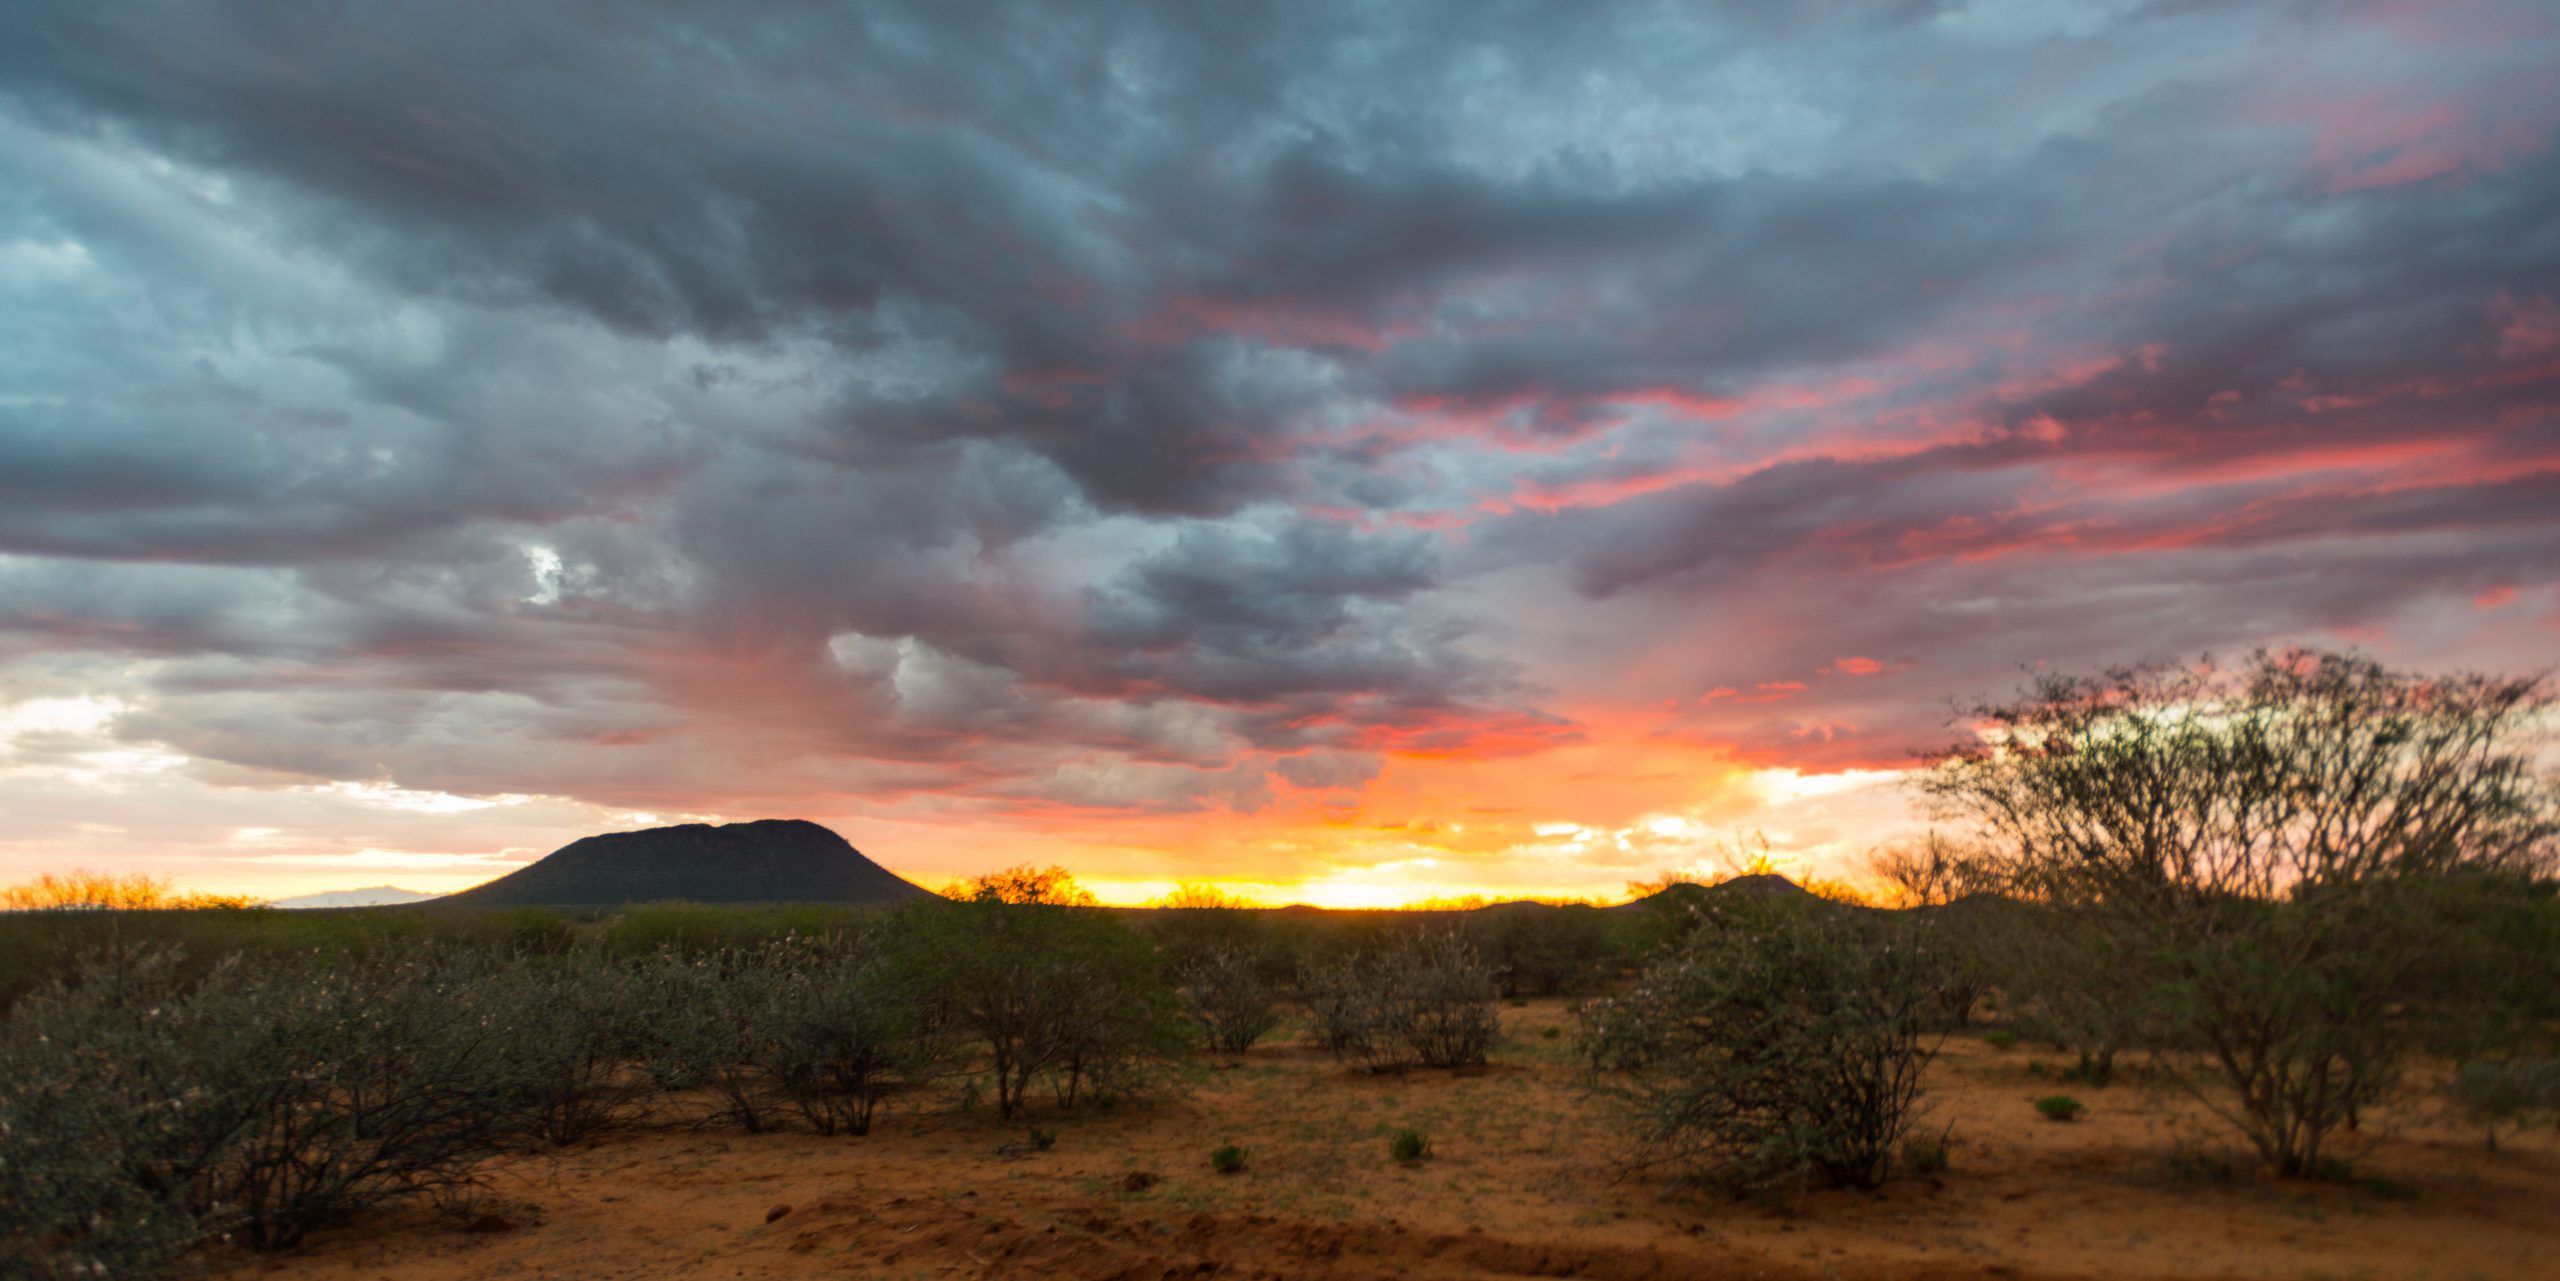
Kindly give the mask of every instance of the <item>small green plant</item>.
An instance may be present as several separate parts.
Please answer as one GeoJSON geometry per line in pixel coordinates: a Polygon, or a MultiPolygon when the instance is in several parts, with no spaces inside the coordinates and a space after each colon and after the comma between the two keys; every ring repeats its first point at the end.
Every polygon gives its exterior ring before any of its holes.
{"type": "Polygon", "coordinates": [[[1905,1169],[1914,1175],[1933,1176],[1945,1173],[1950,1166],[1951,1131],[1943,1131],[1936,1136],[1916,1135],[1905,1140],[1902,1149],[1902,1158],[1905,1169]]]}
{"type": "Polygon", "coordinates": [[[1209,1157],[1211,1167],[1218,1173],[1224,1175],[1239,1173],[1246,1167],[1247,1151],[1242,1147],[1232,1144],[1226,1144],[1212,1150],[1209,1157]]]}
{"type": "Polygon", "coordinates": [[[1554,1026],[1548,1026],[1540,1029],[1539,1035],[1544,1039],[1553,1040],[1558,1039],[1561,1034],[1561,1029],[1554,1026]]]}
{"type": "Polygon", "coordinates": [[[1054,1147],[1057,1137],[1055,1132],[1032,1127],[1027,1133],[1031,1147],[1038,1151],[1045,1151],[1054,1147]]]}
{"type": "Polygon", "coordinates": [[[1990,1030],[1982,1035],[1982,1041],[1993,1049],[2006,1050],[2015,1046],[2019,1038],[2014,1031],[2004,1028],[1990,1030]]]}
{"type": "Polygon", "coordinates": [[[2056,1094],[2040,1097],[2033,1101],[2038,1113],[2049,1121],[2068,1122],[2077,1120],[2085,1110],[2084,1104],[2070,1095],[2056,1094]]]}
{"type": "Polygon", "coordinates": [[[1389,1146],[1391,1155],[1396,1161],[1410,1164],[1421,1160],[1430,1154],[1431,1149],[1428,1137],[1416,1129],[1406,1128],[1397,1131],[1391,1138],[1389,1146]]]}

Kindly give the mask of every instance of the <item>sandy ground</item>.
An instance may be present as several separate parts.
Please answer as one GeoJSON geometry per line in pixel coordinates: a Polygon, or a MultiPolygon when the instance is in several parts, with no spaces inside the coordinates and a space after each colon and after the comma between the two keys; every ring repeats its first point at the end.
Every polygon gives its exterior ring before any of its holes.
{"type": "Polygon", "coordinates": [[[1355,1076],[1296,1046],[1272,1046],[1212,1068],[1187,1098],[1113,1112],[1034,1118],[1058,1136],[1049,1151],[1023,1152],[1025,1131],[981,1113],[902,1111],[862,1138],[699,1130],[667,1123],[502,1167],[470,1206],[405,1208],[318,1235],[299,1253],[213,1261],[226,1275],[431,1281],[466,1278],[1066,1277],[2171,1278],[2560,1278],[2560,1141],[2546,1131],[2485,1151],[2478,1131],[2442,1125],[2422,1102],[2368,1122],[2358,1167],[2389,1184],[2317,1185],[2200,1176],[2174,1152],[2240,1156],[2190,1101],[2142,1084],[2067,1089],[2090,1106],[2080,1122],[2043,1121],[2030,1100],[2062,1089],[2030,1072],[2038,1051],[1952,1037],[1931,1076],[1932,1128],[1954,1126],[1954,1168],[1937,1180],[1902,1178],[1878,1193],[1816,1193],[1774,1205],[1679,1194],[1615,1175],[1610,1130],[1571,1086],[1560,1002],[1505,1009],[1506,1043],[1488,1070],[1376,1079],[1355,1076]],[[1386,1136],[1407,1125],[1431,1136],[1434,1155],[1409,1167],[1389,1159],[1386,1136]],[[1225,1141],[1250,1150],[1244,1173],[1214,1174],[1206,1154],[1225,1141]]]}

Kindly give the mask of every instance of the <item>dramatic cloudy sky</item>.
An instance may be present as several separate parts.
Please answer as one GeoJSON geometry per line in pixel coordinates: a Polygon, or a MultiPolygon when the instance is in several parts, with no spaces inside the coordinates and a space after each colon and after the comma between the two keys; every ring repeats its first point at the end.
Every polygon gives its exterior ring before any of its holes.
{"type": "Polygon", "coordinates": [[[1060,861],[1121,899],[1214,877],[1326,903],[1474,892],[1601,893],[1756,829],[1803,871],[1835,870],[1908,821],[1892,773],[1945,734],[1948,700],[2006,691],[2022,668],[2234,651],[2269,640],[2360,645],[2410,666],[2545,667],[2560,645],[2560,14],[2545,3],[2030,2],[1530,4],[776,6],[764,22],[694,5],[25,2],[0,7],[0,880],[82,865],[270,894],[383,882],[459,888],[591,831],[683,817],[815,817],[913,877],[1060,861]]]}

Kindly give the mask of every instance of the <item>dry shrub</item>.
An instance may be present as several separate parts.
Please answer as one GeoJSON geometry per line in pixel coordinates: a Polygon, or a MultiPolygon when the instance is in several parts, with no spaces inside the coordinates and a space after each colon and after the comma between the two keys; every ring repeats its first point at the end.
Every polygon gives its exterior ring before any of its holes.
{"type": "Polygon", "coordinates": [[[1264,975],[1264,959],[1258,950],[1233,943],[1209,947],[1183,968],[1185,1008],[1203,1030],[1210,1049],[1223,1054],[1243,1054],[1280,1022],[1277,991],[1264,975]]]}
{"type": "Polygon", "coordinates": [[[1919,1111],[1921,1073],[1935,1053],[1944,965],[1909,924],[1820,903],[1738,902],[1708,908],[1699,926],[1646,970],[1629,991],[1584,1007],[1581,1045],[1593,1090],[1618,1108],[1636,1139],[1631,1164],[1739,1188],[1762,1188],[1796,1181],[1869,1188],[1885,1179],[1891,1158],[1919,1111]]]}
{"type": "Polygon", "coordinates": [[[1306,967],[1300,977],[1301,995],[1309,1014],[1310,1039],[1337,1057],[1354,1061],[1370,1072],[1398,1072],[1416,1066],[1451,1068],[1483,1064],[1499,1031],[1494,974],[1469,942],[1453,928],[1422,928],[1386,945],[1306,967]]]}

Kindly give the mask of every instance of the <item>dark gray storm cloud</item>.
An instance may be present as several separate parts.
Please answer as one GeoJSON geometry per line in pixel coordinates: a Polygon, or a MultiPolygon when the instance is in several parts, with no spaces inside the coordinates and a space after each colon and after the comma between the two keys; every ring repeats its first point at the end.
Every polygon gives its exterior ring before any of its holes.
{"type": "Polygon", "coordinates": [[[45,3],[0,12],[0,700],[112,698],[114,734],[215,766],[478,795],[533,792],[674,811],[963,802],[1022,812],[1257,810],[1285,791],[1354,795],[1393,757],[1592,742],[1609,709],[1674,706],[1658,732],[1808,765],[1891,760],[1933,731],[1942,703],[2028,662],[2075,662],[2322,636],[2503,664],[2549,651],[2560,557],[2560,152],[2560,20],[2536,5],[1987,3],[1889,5],[895,6],[45,3]]]}

